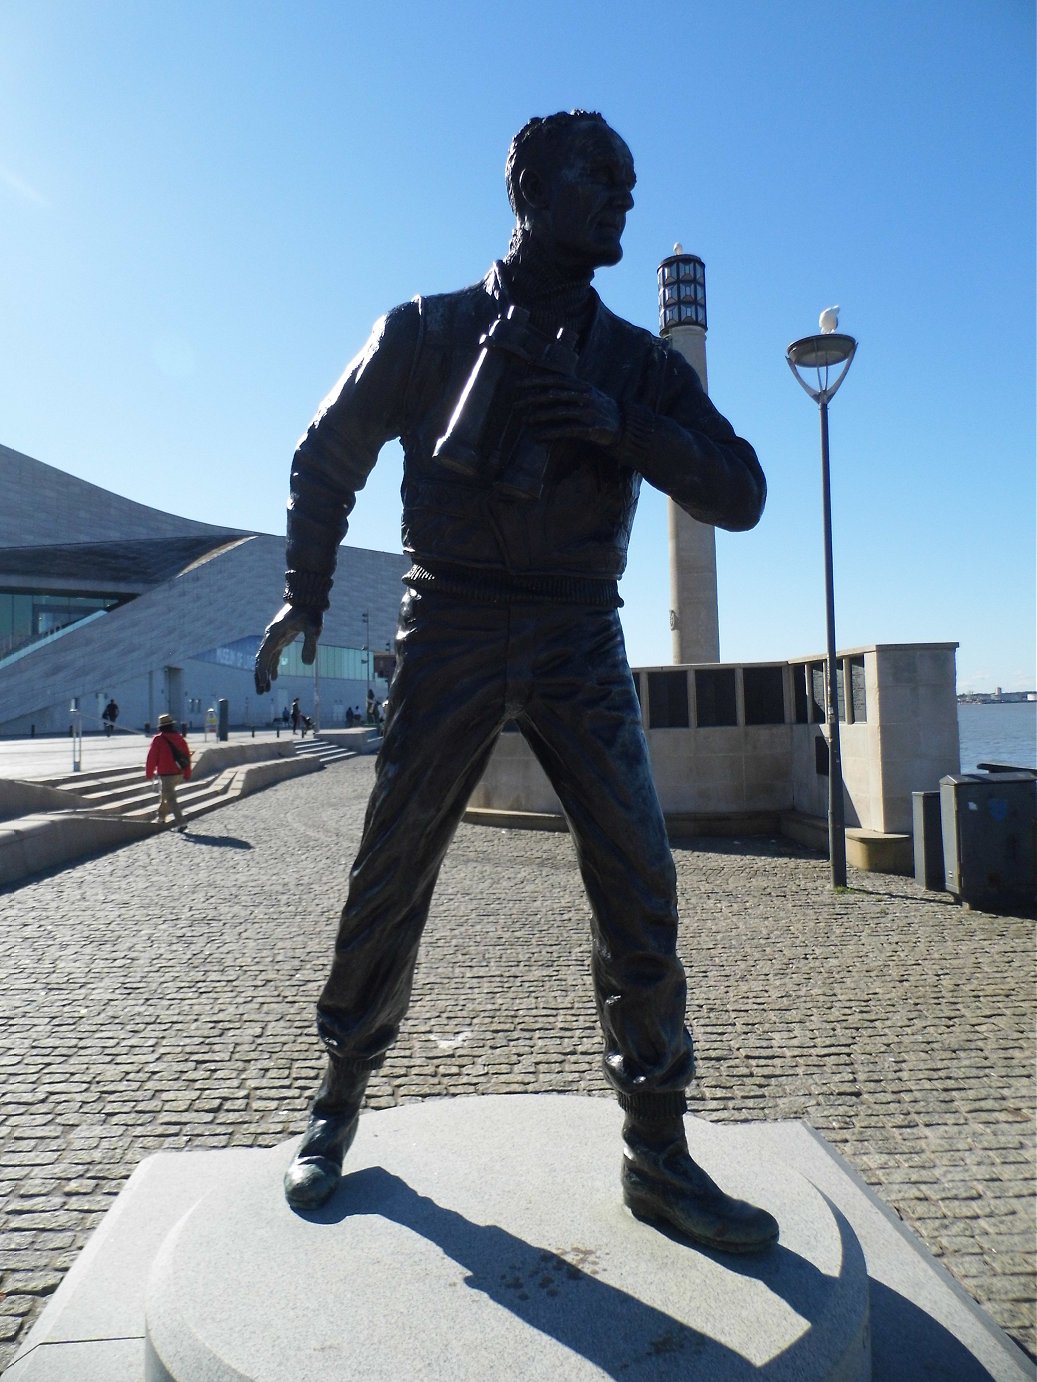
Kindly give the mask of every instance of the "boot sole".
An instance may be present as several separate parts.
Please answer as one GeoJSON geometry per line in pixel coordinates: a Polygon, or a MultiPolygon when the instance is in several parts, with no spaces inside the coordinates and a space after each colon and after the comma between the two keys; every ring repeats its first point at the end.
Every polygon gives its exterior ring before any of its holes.
{"type": "Polygon", "coordinates": [[[691,1229],[680,1219],[667,1213],[652,1196],[640,1194],[624,1185],[623,1190],[624,1203],[636,1219],[653,1227],[669,1229],[690,1242],[717,1251],[742,1256],[765,1252],[779,1240],[777,1232],[766,1239],[747,1243],[739,1243],[726,1239],[720,1239],[691,1229]]]}

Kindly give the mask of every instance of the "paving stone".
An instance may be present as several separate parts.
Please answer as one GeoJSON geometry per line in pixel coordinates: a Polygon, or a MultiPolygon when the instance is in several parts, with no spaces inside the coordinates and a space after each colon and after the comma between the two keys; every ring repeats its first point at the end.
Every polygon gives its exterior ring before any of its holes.
{"type": "MultiPolygon", "coordinates": [[[[277,1144],[300,1129],[322,1065],[312,1023],[372,777],[372,761],[360,757],[234,803],[205,818],[191,836],[159,835],[0,892],[0,1078],[11,1096],[0,1103],[0,1289],[17,1302],[17,1313],[0,1314],[0,1369],[136,1163],[152,1150],[277,1144]],[[155,886],[176,870],[178,886],[155,886]]],[[[701,1062],[692,1111],[711,1120],[806,1118],[838,1149],[1019,1344],[1034,1352],[1034,956],[1032,919],[970,912],[906,879],[851,872],[851,891],[833,894],[826,861],[786,840],[686,840],[675,849],[692,1023],[701,1062]]],[[[415,980],[413,1005],[396,1048],[368,1089],[372,1108],[461,1093],[544,1091],[606,1095],[589,973],[588,908],[566,836],[462,826],[444,865],[415,980]]]]}

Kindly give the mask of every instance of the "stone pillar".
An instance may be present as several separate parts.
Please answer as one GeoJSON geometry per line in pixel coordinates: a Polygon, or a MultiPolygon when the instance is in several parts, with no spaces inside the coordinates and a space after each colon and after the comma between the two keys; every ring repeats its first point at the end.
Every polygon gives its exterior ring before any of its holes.
{"type": "MultiPolygon", "coordinates": [[[[715,527],[694,521],[670,499],[668,506],[671,652],[674,664],[720,661],[720,651],[715,538],[715,527]]],[[[680,244],[674,246],[674,254],[659,266],[660,334],[692,365],[708,393],[705,341],[706,319],[704,264],[697,256],[685,254],[680,244]]]]}

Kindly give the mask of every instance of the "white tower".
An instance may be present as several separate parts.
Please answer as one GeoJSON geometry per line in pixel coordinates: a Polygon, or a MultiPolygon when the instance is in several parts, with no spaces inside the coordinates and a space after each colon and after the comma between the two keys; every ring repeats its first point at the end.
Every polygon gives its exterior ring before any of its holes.
{"type": "MultiPolygon", "coordinates": [[[[668,507],[670,574],[670,620],[673,662],[679,664],[719,661],[720,651],[715,538],[715,527],[694,521],[670,499],[668,507]]],[[[708,393],[705,341],[707,325],[704,263],[698,256],[686,254],[678,242],[671,257],[664,259],[658,268],[660,333],[692,365],[708,393]]]]}

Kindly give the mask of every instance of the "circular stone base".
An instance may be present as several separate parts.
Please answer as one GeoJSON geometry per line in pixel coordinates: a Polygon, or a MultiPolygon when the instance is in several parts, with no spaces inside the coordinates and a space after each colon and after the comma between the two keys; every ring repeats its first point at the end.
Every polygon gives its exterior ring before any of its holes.
{"type": "Polygon", "coordinates": [[[868,1283],[862,1253],[846,1222],[811,1184],[786,1166],[760,1163],[742,1148],[737,1127],[686,1120],[692,1154],[726,1190],[770,1209],[781,1223],[781,1243],[758,1257],[735,1257],[699,1249],[635,1220],[622,1205],[619,1187],[621,1113],[611,1100],[554,1095],[461,1097],[363,1114],[342,1184],[327,1206],[310,1214],[294,1213],[283,1200],[281,1178],[297,1143],[255,1153],[255,1163],[200,1200],[170,1234],[154,1263],[147,1291],[147,1382],[341,1382],[345,1379],[464,1379],[705,1378],[830,1379],[852,1382],[869,1378],[868,1283]]]}

